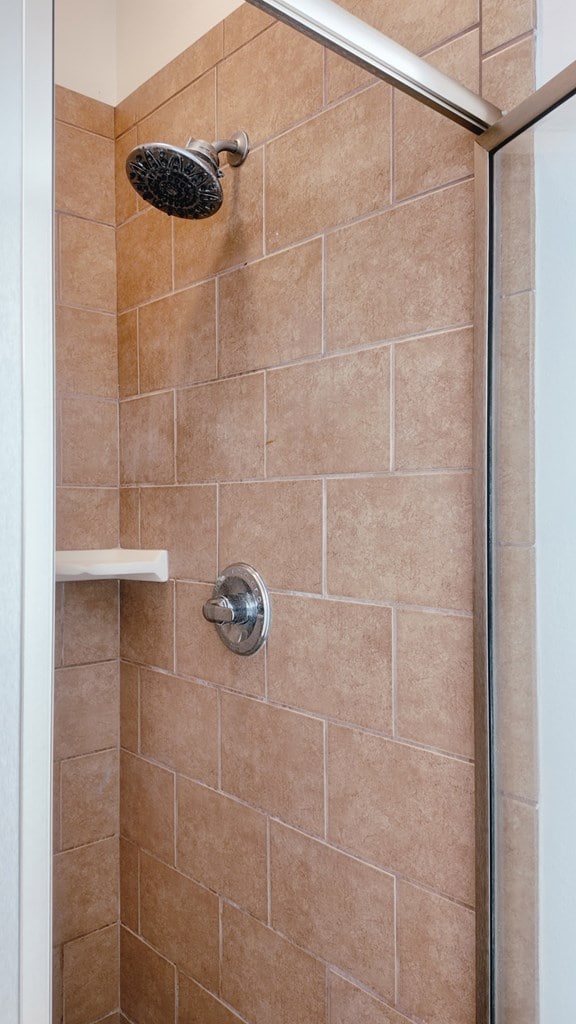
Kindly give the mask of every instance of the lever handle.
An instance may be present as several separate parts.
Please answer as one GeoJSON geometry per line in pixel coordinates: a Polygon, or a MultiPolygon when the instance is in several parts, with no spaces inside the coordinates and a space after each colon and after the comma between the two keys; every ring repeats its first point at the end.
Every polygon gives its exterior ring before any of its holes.
{"type": "Polygon", "coordinates": [[[230,623],[234,622],[234,608],[230,601],[224,596],[209,599],[204,603],[202,611],[205,619],[211,622],[219,624],[230,623]]]}

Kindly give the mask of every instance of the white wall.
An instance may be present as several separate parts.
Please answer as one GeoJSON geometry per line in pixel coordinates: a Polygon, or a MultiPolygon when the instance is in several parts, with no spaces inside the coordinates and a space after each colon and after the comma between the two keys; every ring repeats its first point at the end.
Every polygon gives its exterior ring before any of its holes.
{"type": "Polygon", "coordinates": [[[117,50],[116,5],[123,0],[55,0],[55,79],[57,84],[109,104],[117,105],[117,50]]]}

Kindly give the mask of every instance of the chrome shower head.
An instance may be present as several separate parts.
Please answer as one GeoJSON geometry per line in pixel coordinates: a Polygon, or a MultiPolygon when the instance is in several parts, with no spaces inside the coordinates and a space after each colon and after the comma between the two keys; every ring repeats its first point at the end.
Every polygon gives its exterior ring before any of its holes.
{"type": "Polygon", "coordinates": [[[217,212],[222,203],[223,195],[220,179],[223,175],[219,165],[219,153],[226,150],[229,154],[228,163],[236,167],[243,162],[249,151],[249,141],[246,133],[241,131],[231,138],[210,143],[199,139],[190,139],[184,149],[163,143],[149,143],[138,146],[129,153],[126,163],[126,172],[131,184],[144,200],[169,215],[190,219],[200,219],[208,217],[217,212]]]}

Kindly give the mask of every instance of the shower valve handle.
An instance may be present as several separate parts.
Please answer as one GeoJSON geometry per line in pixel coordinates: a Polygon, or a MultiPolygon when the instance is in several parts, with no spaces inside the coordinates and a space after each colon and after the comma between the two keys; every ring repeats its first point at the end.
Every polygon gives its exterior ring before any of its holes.
{"type": "Polygon", "coordinates": [[[225,597],[216,597],[205,602],[202,609],[204,617],[207,621],[219,624],[230,623],[234,622],[235,618],[235,611],[233,606],[229,600],[225,597]]]}

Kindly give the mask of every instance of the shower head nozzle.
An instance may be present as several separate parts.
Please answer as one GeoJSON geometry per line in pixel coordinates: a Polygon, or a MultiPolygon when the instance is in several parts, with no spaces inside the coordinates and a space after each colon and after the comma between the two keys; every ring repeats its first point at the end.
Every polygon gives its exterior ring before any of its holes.
{"type": "Polygon", "coordinates": [[[232,166],[237,166],[243,162],[249,151],[248,135],[243,130],[230,139],[210,143],[200,139],[190,139],[184,149],[163,143],[149,143],[138,146],[129,153],[126,163],[126,172],[131,184],[144,200],[169,215],[190,219],[203,219],[217,212],[222,204],[223,194],[219,178],[223,177],[219,165],[219,152],[226,151],[230,153],[229,162],[232,166]]]}

